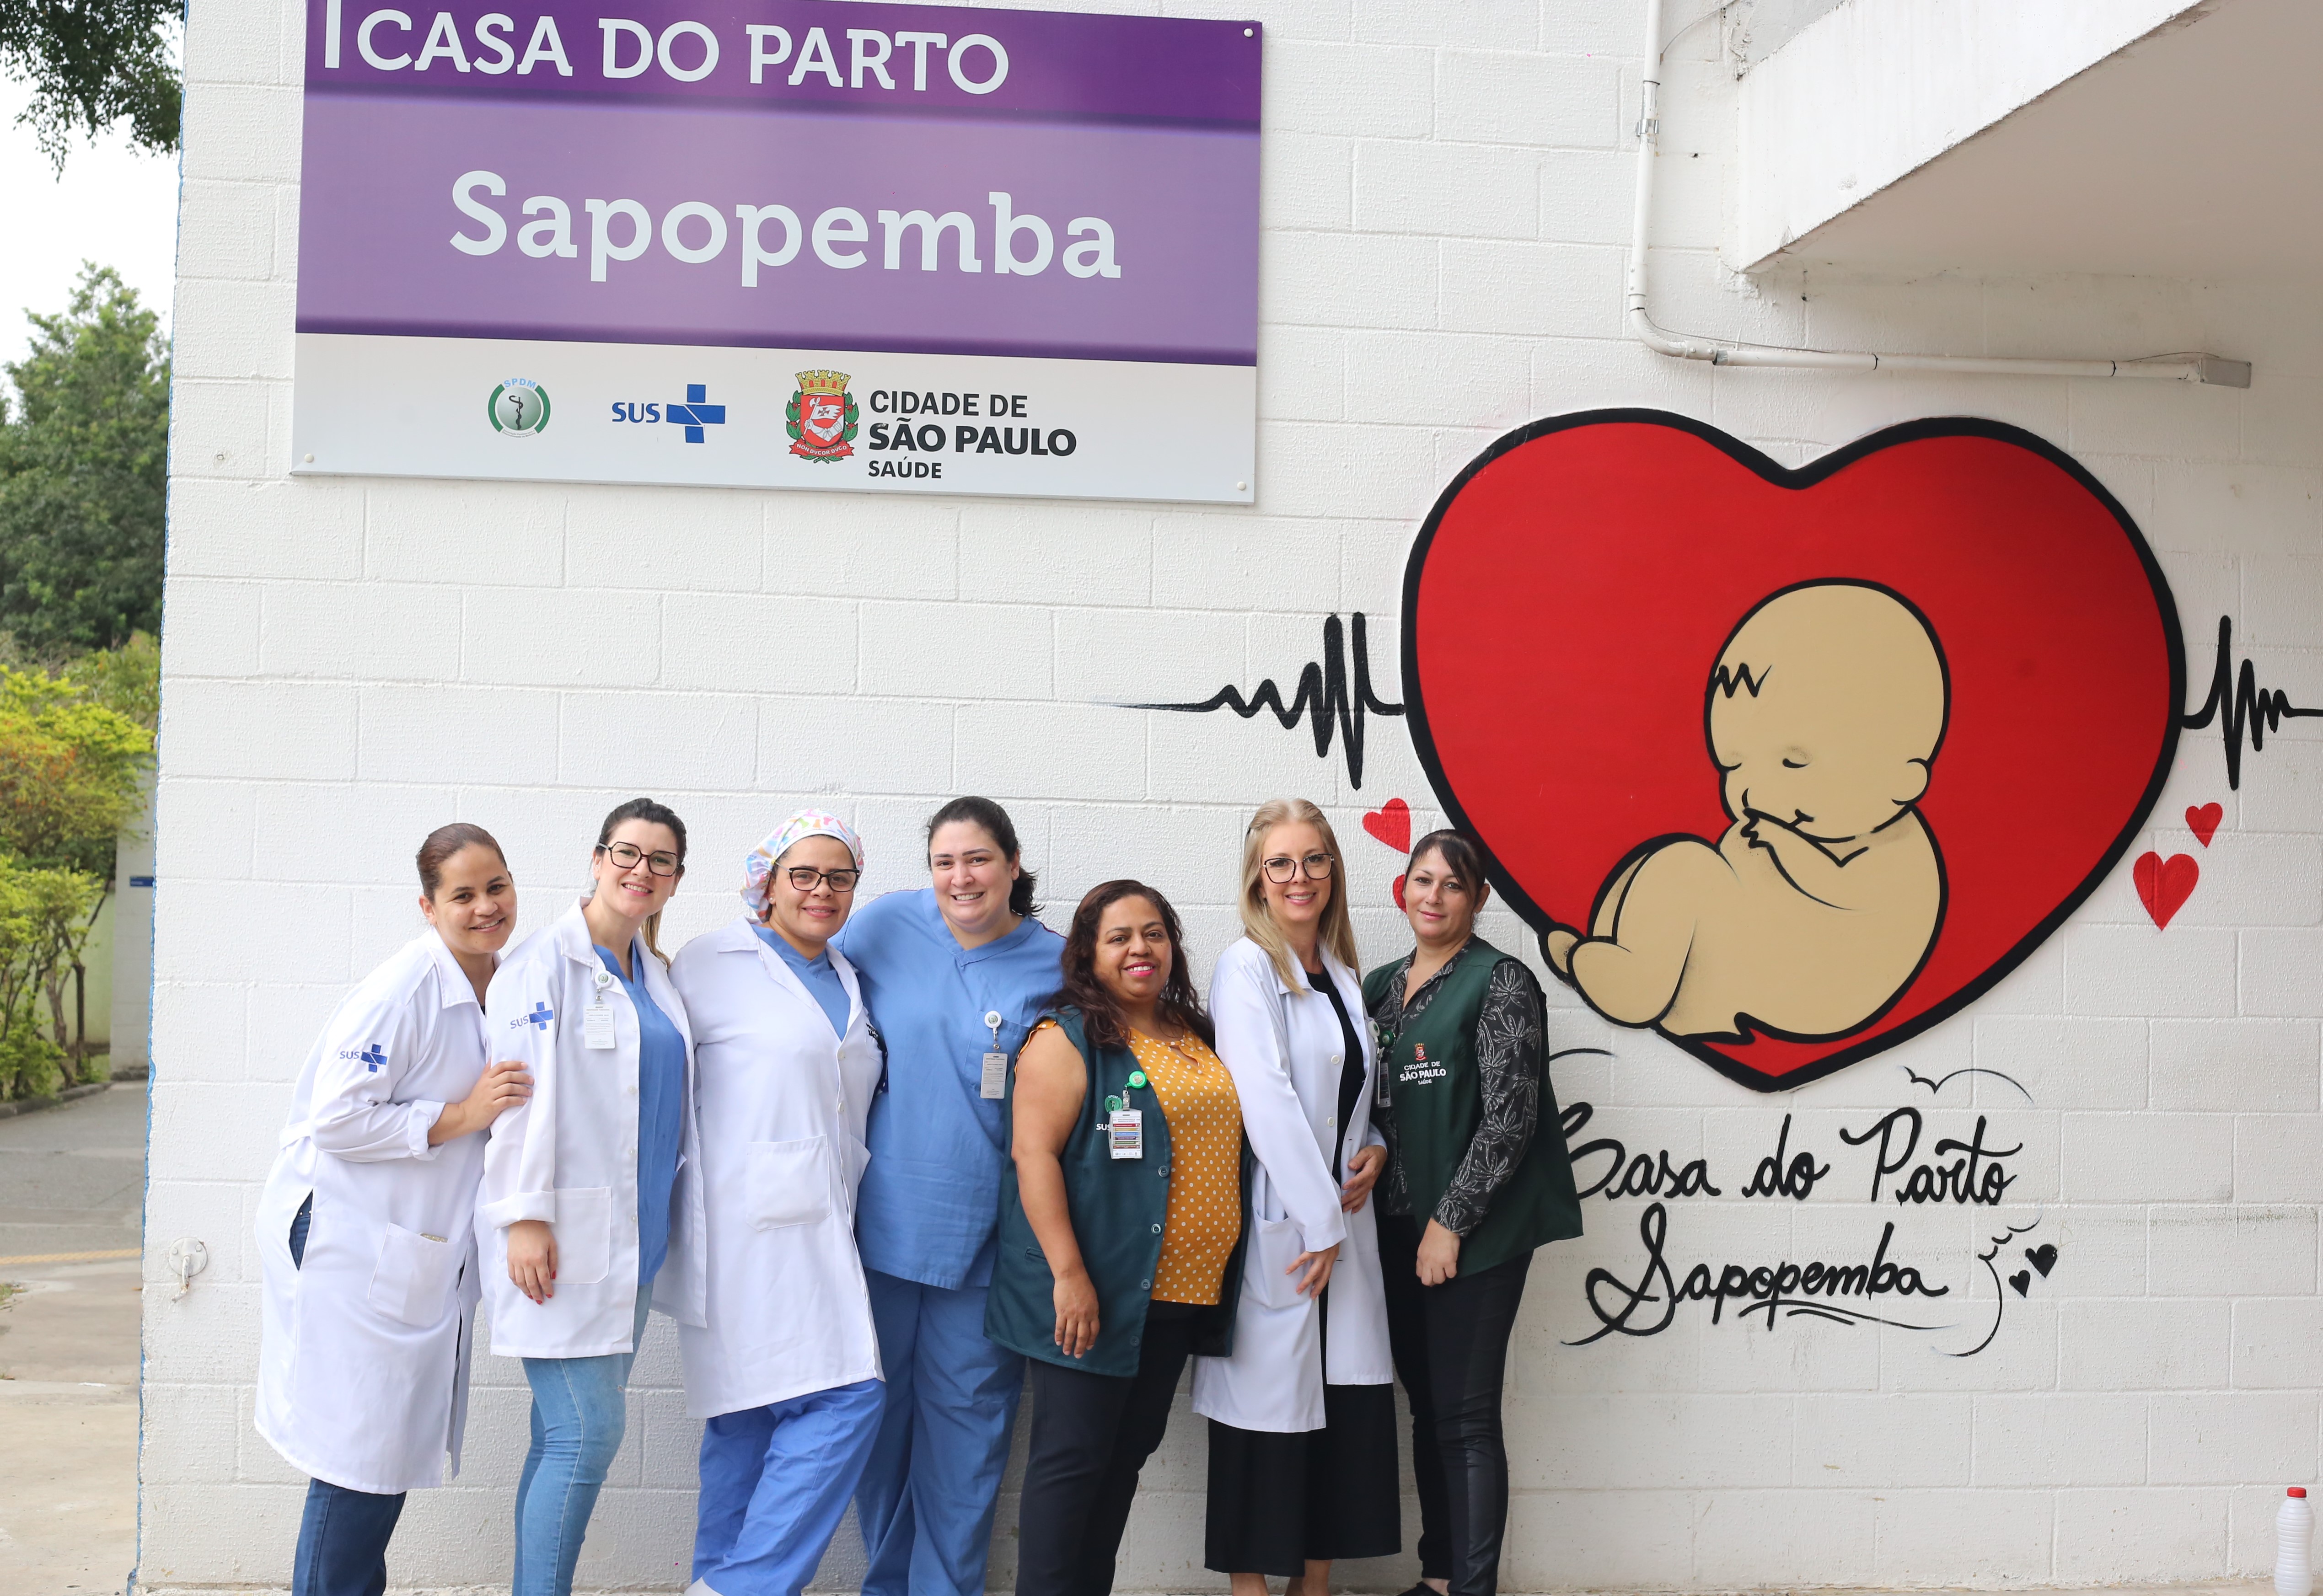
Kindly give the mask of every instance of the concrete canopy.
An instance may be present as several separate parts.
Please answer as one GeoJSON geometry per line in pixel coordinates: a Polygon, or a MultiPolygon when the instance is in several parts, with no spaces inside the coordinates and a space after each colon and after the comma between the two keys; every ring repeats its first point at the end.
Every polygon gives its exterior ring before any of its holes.
{"type": "Polygon", "coordinates": [[[2018,274],[2067,272],[2311,281],[2323,269],[2323,211],[2287,199],[2323,192],[2323,103],[2309,81],[2310,64],[2323,54],[2323,11],[2304,0],[2148,0],[2102,7],[1928,6],[1923,0],[1856,0],[1813,23],[1744,78],[1738,113],[1740,184],[1725,247],[1730,264],[1752,271],[1782,263],[2018,274]]]}

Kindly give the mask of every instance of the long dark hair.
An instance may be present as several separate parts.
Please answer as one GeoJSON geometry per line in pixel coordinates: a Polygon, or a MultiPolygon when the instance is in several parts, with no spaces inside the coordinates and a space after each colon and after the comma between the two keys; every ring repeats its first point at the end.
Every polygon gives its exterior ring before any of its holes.
{"type": "Polygon", "coordinates": [[[972,824],[988,832],[1010,865],[1019,866],[1020,873],[1013,882],[1008,904],[1010,912],[1021,917],[1037,917],[1041,908],[1034,899],[1036,877],[1032,871],[1021,869],[1021,848],[1011,819],[1000,804],[984,796],[966,795],[949,801],[930,818],[925,827],[925,840],[932,845],[933,833],[942,826],[956,821],[972,824]]]}
{"type": "MultiPolygon", "coordinates": [[[[638,820],[668,827],[675,838],[681,878],[683,875],[687,847],[687,835],[684,824],[674,811],[656,801],[641,796],[620,804],[604,818],[596,844],[601,848],[608,844],[615,829],[626,821],[638,820]]],[[[659,910],[646,919],[642,932],[648,949],[666,968],[671,960],[658,947],[658,930],[662,913],[659,910]]]]}
{"type": "Polygon", "coordinates": [[[1106,882],[1090,890],[1075,911],[1061,957],[1062,984],[1051,1006],[1072,1005],[1081,1012],[1088,1041],[1094,1046],[1126,1046],[1127,1024],[1113,995],[1096,976],[1097,928],[1106,908],[1124,899],[1141,896],[1152,903],[1162,917],[1171,948],[1171,969],[1157,1004],[1162,1017],[1193,1031],[1207,1044],[1215,1044],[1215,1031],[1191,978],[1180,919],[1161,892],[1127,878],[1106,882]]]}
{"type": "Polygon", "coordinates": [[[507,868],[504,851],[491,833],[481,826],[467,822],[454,822],[436,829],[427,836],[417,853],[415,863],[424,895],[432,902],[436,897],[443,867],[458,853],[472,846],[486,848],[500,858],[503,869],[507,868]]]}

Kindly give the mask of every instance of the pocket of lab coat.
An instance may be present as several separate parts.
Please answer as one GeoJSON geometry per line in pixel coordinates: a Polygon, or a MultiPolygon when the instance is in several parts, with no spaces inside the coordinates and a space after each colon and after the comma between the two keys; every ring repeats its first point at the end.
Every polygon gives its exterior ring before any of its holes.
{"type": "Polygon", "coordinates": [[[367,1296],[370,1306],[381,1313],[407,1325],[424,1327],[436,1325],[444,1316],[459,1259],[458,1251],[451,1244],[387,1222],[367,1296]]]}
{"type": "Polygon", "coordinates": [[[1302,1275],[1289,1272],[1304,1250],[1297,1223],[1290,1218],[1255,1221],[1253,1240],[1249,1264],[1253,1290],[1260,1305],[1271,1308],[1290,1308],[1304,1301],[1297,1289],[1302,1275]]]}
{"type": "Polygon", "coordinates": [[[796,1141],[748,1143],[746,1214],[755,1228],[764,1230],[816,1223],[828,1217],[831,1211],[830,1157],[825,1138],[819,1136],[796,1141]]]}
{"type": "Polygon", "coordinates": [[[583,1286],[601,1282],[610,1273],[611,1244],[611,1191],[610,1188],[559,1189],[556,1193],[556,1217],[551,1228],[556,1249],[556,1278],[558,1283],[583,1286]]]}

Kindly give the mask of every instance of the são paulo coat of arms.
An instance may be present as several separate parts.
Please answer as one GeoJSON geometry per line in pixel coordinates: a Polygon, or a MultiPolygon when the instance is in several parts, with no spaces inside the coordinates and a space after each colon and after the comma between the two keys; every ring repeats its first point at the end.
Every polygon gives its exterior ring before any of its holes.
{"type": "Polygon", "coordinates": [[[858,406],[847,390],[850,377],[846,373],[819,369],[797,373],[799,386],[786,407],[785,415],[791,454],[812,461],[834,461],[851,455],[858,423],[858,406]]]}

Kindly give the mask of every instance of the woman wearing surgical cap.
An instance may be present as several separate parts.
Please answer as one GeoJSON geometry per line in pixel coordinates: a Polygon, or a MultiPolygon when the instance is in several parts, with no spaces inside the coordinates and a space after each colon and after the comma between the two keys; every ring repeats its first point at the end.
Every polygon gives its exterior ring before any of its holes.
{"type": "Polygon", "coordinates": [[[948,802],[927,822],[927,887],[886,894],[864,907],[839,940],[860,978],[887,1050],[887,1078],[870,1115],[871,1167],[863,1182],[858,1230],[888,1390],[880,1437],[858,1493],[867,1556],[863,1596],[981,1596],[998,1491],[1024,1373],[1023,1358],[987,1338],[984,1328],[1009,1136],[1005,1108],[1007,1064],[1060,985],[1062,940],[1035,919],[1034,884],[1009,816],[997,803],[972,795],[948,802]]]}
{"type": "Polygon", "coordinates": [[[679,1330],[689,1415],[706,1420],[701,1449],[699,1516],[689,1596],[796,1596],[814,1573],[873,1447],[883,1405],[878,1346],[854,1238],[856,1192],[866,1164],[866,1118],[883,1066],[853,967],[828,944],[848,920],[864,858],[859,839],[837,817],[810,810],[795,814],[746,858],[741,915],[685,945],[672,970],[695,1035],[706,1248],[706,1324],[679,1330]]]}

